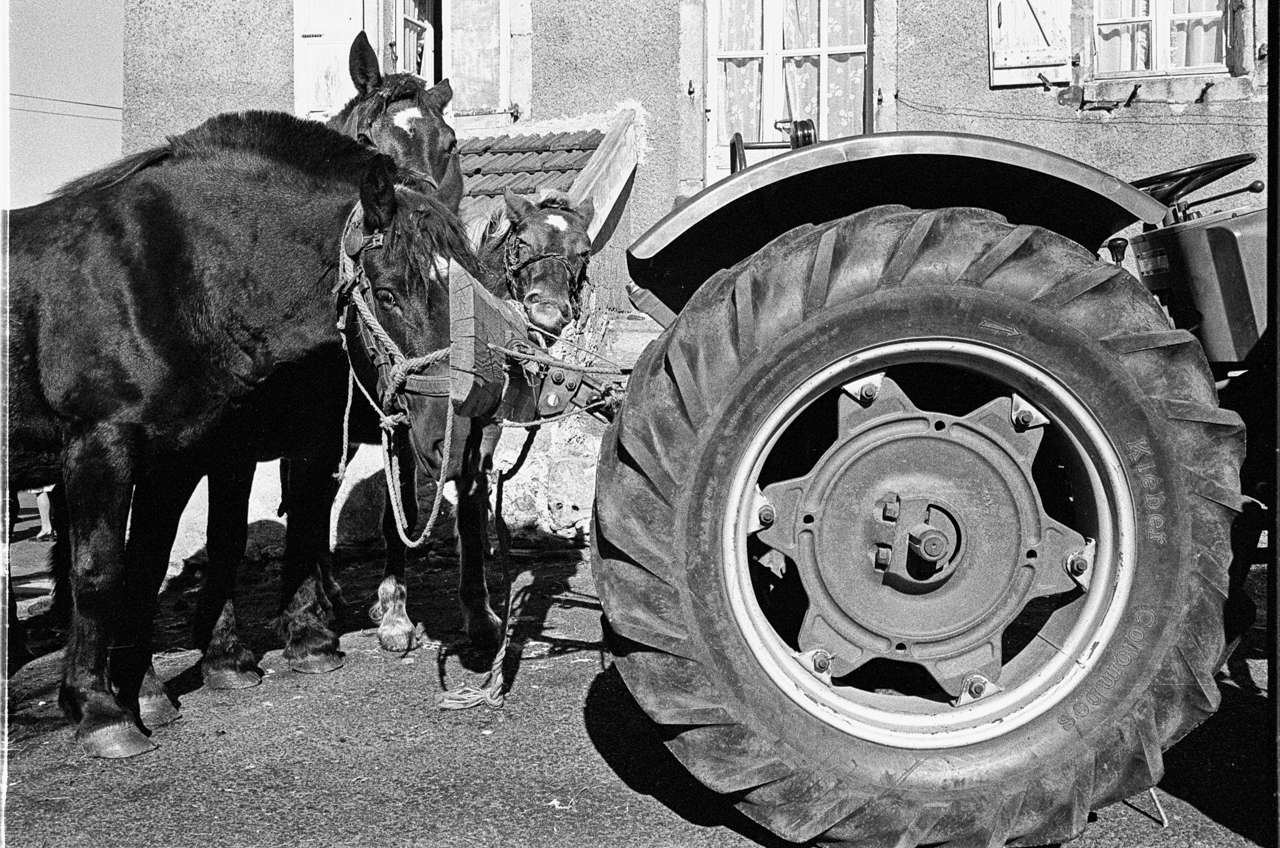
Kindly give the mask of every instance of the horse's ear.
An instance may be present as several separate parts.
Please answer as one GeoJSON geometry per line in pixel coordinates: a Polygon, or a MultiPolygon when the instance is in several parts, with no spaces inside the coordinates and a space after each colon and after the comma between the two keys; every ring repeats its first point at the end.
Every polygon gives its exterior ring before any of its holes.
{"type": "Polygon", "coordinates": [[[588,227],[593,219],[595,212],[593,199],[587,198],[573,210],[582,218],[584,227],[588,227]]]}
{"type": "Polygon", "coordinates": [[[537,210],[536,206],[531,202],[515,194],[510,188],[506,188],[503,195],[509,218],[514,222],[519,222],[537,210]]]}
{"type": "Polygon", "coordinates": [[[349,68],[352,80],[358,92],[363,96],[368,96],[382,85],[382,78],[378,65],[378,58],[365,32],[361,30],[354,39],[349,54],[349,68]]]}
{"type": "Polygon", "coordinates": [[[449,80],[446,78],[432,87],[422,95],[428,105],[437,109],[443,112],[447,105],[451,102],[453,95],[453,91],[449,80]]]}
{"type": "Polygon", "coordinates": [[[363,208],[365,230],[370,231],[385,230],[391,225],[397,210],[397,202],[395,192],[395,179],[396,169],[394,161],[386,155],[378,154],[374,159],[362,182],[359,198],[363,208]]]}

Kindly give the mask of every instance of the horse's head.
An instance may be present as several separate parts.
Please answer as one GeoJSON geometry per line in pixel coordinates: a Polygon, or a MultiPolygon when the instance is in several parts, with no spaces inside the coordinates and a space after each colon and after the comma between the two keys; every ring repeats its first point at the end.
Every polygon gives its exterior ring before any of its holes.
{"type": "Polygon", "coordinates": [[[524,306],[530,321],[546,332],[557,335],[579,315],[581,289],[586,280],[591,245],[588,228],[594,214],[593,202],[588,200],[574,208],[563,194],[550,194],[535,204],[507,190],[504,197],[509,229],[504,234],[491,227],[482,241],[482,248],[493,238],[501,239],[506,280],[510,295],[524,306]]]}
{"type": "Polygon", "coordinates": [[[392,157],[400,170],[400,179],[434,194],[435,199],[456,213],[463,197],[463,183],[456,136],[444,117],[444,110],[454,95],[447,79],[430,88],[422,79],[410,74],[381,75],[378,60],[365,34],[361,31],[352,43],[349,60],[351,76],[358,93],[328,125],[332,128],[372,146],[392,157]]]}

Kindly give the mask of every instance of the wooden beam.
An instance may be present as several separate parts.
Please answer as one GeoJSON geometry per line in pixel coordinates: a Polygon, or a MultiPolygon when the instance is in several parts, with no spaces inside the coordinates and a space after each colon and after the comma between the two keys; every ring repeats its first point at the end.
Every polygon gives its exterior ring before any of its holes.
{"type": "Polygon", "coordinates": [[[638,162],[638,147],[636,137],[634,110],[627,109],[619,112],[605,137],[571,187],[569,197],[575,207],[589,197],[594,203],[595,213],[587,233],[593,241],[606,221],[638,162]]]}

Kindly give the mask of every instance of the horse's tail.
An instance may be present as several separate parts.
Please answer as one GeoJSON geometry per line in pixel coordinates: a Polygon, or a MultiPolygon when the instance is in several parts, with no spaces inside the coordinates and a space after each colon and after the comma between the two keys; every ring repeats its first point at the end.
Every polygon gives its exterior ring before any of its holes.
{"type": "Polygon", "coordinates": [[[140,171],[164,161],[174,155],[170,146],[164,146],[147,150],[122,158],[103,168],[66,183],[52,193],[52,197],[67,197],[93,190],[110,187],[132,176],[140,171]]]}

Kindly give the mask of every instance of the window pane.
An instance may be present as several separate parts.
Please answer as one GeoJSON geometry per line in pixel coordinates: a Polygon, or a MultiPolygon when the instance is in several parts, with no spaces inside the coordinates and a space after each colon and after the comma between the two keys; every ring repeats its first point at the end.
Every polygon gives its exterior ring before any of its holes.
{"type": "Polygon", "coordinates": [[[1173,0],[1173,14],[1196,13],[1210,13],[1223,11],[1225,6],[1225,0],[1173,0]]]}
{"type": "Polygon", "coordinates": [[[1172,26],[1170,48],[1170,68],[1180,68],[1214,64],[1224,63],[1222,28],[1220,18],[1173,21],[1172,26]]]}
{"type": "Polygon", "coordinates": [[[763,13],[762,0],[721,0],[719,28],[720,32],[720,49],[724,51],[763,50],[763,13]]]}
{"type": "Polygon", "coordinates": [[[761,83],[763,64],[762,58],[720,59],[719,92],[721,107],[721,124],[719,130],[719,143],[728,143],[734,132],[741,132],[745,141],[761,141],[761,83]]]}
{"type": "Polygon", "coordinates": [[[811,48],[819,46],[819,0],[785,0],[783,20],[783,49],[811,48]]]}
{"type": "Polygon", "coordinates": [[[1103,25],[1098,28],[1098,45],[1097,70],[1102,73],[1134,71],[1145,71],[1150,69],[1150,23],[1103,25]]]}
{"type": "Polygon", "coordinates": [[[827,70],[827,128],[824,138],[836,138],[864,133],[863,107],[865,96],[865,54],[833,55],[828,59],[827,70]]]}
{"type": "Polygon", "coordinates": [[[866,45],[865,0],[829,0],[828,13],[828,45],[849,47],[866,45]]]}
{"type": "Polygon", "coordinates": [[[1149,0],[1099,0],[1098,7],[1098,17],[1104,20],[1122,18],[1150,17],[1149,0]]]}
{"type": "Polygon", "coordinates": [[[785,115],[793,120],[812,119],[816,122],[818,118],[819,71],[818,56],[806,56],[804,57],[788,57],[783,59],[785,94],[785,115]]]}

